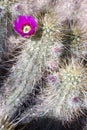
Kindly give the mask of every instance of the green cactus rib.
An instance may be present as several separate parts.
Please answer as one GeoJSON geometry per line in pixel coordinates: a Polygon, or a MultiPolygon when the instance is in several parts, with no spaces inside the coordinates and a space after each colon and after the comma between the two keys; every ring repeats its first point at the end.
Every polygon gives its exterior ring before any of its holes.
{"type": "Polygon", "coordinates": [[[78,118],[80,114],[83,114],[83,108],[85,108],[84,103],[85,97],[85,93],[87,93],[86,87],[87,81],[87,69],[83,67],[83,66],[78,63],[71,63],[70,65],[66,65],[66,67],[61,67],[59,70],[59,72],[53,72],[52,74],[55,75],[55,73],[58,78],[59,82],[57,82],[54,86],[49,83],[49,80],[47,83],[45,87],[45,88],[41,94],[41,98],[40,95],[38,98],[42,100],[42,103],[38,105],[38,104],[31,109],[29,109],[21,115],[20,120],[20,121],[24,122],[24,120],[29,121],[30,118],[47,116],[48,117],[54,117],[59,119],[63,121],[64,122],[72,121],[74,118],[78,118]]]}
{"type": "Polygon", "coordinates": [[[53,86],[48,82],[46,87],[42,94],[43,96],[43,101],[41,105],[34,106],[34,108],[32,108],[32,113],[31,110],[29,110],[22,115],[21,118],[22,120],[22,117],[28,118],[29,117],[29,113],[33,118],[33,113],[35,117],[36,116],[43,116],[52,117],[52,116],[57,118],[63,121],[70,121],[76,117],[77,117],[81,114],[79,113],[83,113],[82,108],[83,108],[84,100],[84,94],[86,91],[85,87],[83,86],[86,86],[87,78],[86,72],[87,70],[79,65],[80,64],[75,63],[73,67],[73,64],[70,65],[65,68],[60,68],[60,70],[57,74],[60,81],[59,83],[53,86]],[[74,102],[74,98],[76,99],[74,102]],[[43,109],[40,109],[41,108],[43,109]]]}
{"type": "MultiPolygon", "coordinates": [[[[53,116],[57,116],[57,113],[60,119],[61,117],[63,121],[64,117],[68,120],[73,119],[74,116],[78,116],[80,110],[82,113],[81,106],[83,105],[84,101],[84,91],[86,91],[85,87],[83,87],[87,85],[86,84],[87,80],[86,69],[81,68],[79,65],[75,66],[77,65],[72,66],[73,65],[69,66],[66,66],[68,67],[64,70],[61,69],[60,76],[59,76],[61,84],[57,86],[59,87],[54,92],[53,94],[53,90],[50,97],[51,98],[46,100],[51,101],[51,104],[50,102],[48,103],[52,106],[48,107],[53,109],[52,110],[51,116],[53,112],[53,116]],[[73,100],[73,97],[78,97],[78,101],[76,104],[73,100]]],[[[49,106],[48,104],[47,106],[49,106]]]]}
{"type": "MultiPolygon", "coordinates": [[[[43,60],[44,56],[44,53],[43,55],[44,49],[43,47],[40,51],[39,49],[39,45],[35,42],[36,45],[34,45],[35,49],[35,50],[36,51],[32,50],[32,58],[30,58],[30,48],[28,48],[29,46],[26,47],[29,49],[27,50],[29,54],[26,54],[26,58],[25,55],[23,58],[22,56],[22,60],[20,57],[20,63],[17,63],[17,65],[15,73],[12,74],[14,75],[12,75],[10,80],[9,80],[8,84],[13,84],[13,87],[16,88],[11,91],[13,91],[11,95],[8,98],[7,96],[6,103],[6,104],[14,107],[20,103],[20,99],[26,95],[27,93],[31,93],[32,90],[34,85],[35,85],[36,81],[38,81],[41,77],[42,76],[41,73],[41,66],[44,66],[42,65],[44,58],[43,60]],[[20,98],[18,101],[17,98],[20,98]],[[18,81],[15,80],[17,79],[18,81]],[[36,50],[37,48],[37,52],[36,50]],[[20,74],[20,78],[19,76],[20,74]]],[[[28,44],[32,44],[34,43],[30,43],[28,44]]],[[[22,53],[23,55],[25,54],[23,53],[22,53]]]]}
{"type": "Polygon", "coordinates": [[[45,28],[43,31],[43,34],[40,40],[35,41],[34,39],[29,41],[26,42],[28,43],[25,43],[23,51],[22,50],[20,57],[19,55],[18,60],[15,66],[15,68],[13,67],[12,73],[7,81],[6,86],[7,84],[9,91],[9,95],[7,92],[6,99],[6,104],[10,110],[10,114],[12,111],[12,113],[14,112],[13,109],[15,110],[16,107],[23,101],[25,96],[29,93],[31,93],[34,86],[37,80],[38,81],[39,81],[43,74],[42,73],[42,69],[44,72],[44,68],[47,66],[47,62],[48,60],[53,58],[53,56],[51,56],[51,48],[54,43],[53,44],[53,39],[51,39],[51,33],[52,29],[50,30],[49,28],[45,28]]]}

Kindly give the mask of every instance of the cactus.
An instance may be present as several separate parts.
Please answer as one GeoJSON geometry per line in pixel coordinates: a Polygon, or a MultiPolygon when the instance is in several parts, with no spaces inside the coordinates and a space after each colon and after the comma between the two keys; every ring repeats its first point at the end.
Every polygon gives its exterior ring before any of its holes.
{"type": "MultiPolygon", "coordinates": [[[[23,123],[30,122],[37,117],[41,117],[54,118],[66,123],[72,122],[74,120],[79,119],[80,115],[84,114],[84,110],[87,110],[87,70],[86,66],[87,58],[86,60],[87,54],[87,39],[86,41],[87,34],[86,19],[86,15],[87,9],[83,6],[87,4],[87,0],[80,1],[68,0],[54,0],[52,1],[48,0],[42,1],[36,0],[34,4],[34,0],[30,1],[12,1],[4,1],[6,5],[7,11],[6,15],[7,21],[7,25],[6,27],[8,31],[6,36],[8,41],[8,50],[6,54],[8,54],[9,60],[5,64],[13,62],[10,69],[8,70],[10,74],[5,79],[3,84],[0,89],[0,90],[4,94],[0,93],[0,98],[4,100],[0,102],[1,111],[0,114],[0,125],[2,130],[13,129],[19,123],[23,123]],[[38,28],[35,33],[32,37],[24,37],[20,36],[15,32],[14,27],[14,21],[20,15],[26,15],[24,16],[30,15],[34,17],[38,24],[38,28]],[[26,102],[26,98],[29,103],[27,108],[23,107],[24,102],[26,102]]],[[[2,57],[2,66],[3,64],[3,55],[2,57]]]]}
{"type": "MultiPolygon", "coordinates": [[[[63,122],[74,120],[74,119],[79,117],[81,113],[82,115],[83,113],[84,108],[86,108],[85,97],[86,89],[86,76],[87,78],[85,71],[86,73],[86,68],[83,67],[82,64],[73,61],[76,59],[73,59],[71,63],[68,65],[60,67],[58,72],[52,72],[51,70],[50,74],[47,74],[47,78],[46,79],[47,83],[45,84],[45,88],[44,88],[42,93],[41,94],[38,98],[44,102],[40,104],[33,107],[32,106],[32,111],[30,108],[30,110],[28,109],[21,117],[23,118],[25,115],[27,122],[32,115],[33,118],[33,115],[38,117],[39,116],[44,116],[44,115],[48,117],[55,117],[59,119],[60,120],[65,121],[63,122]],[[40,109],[41,108],[43,109],[40,109]]],[[[23,121],[24,123],[24,120],[23,121]]]]}

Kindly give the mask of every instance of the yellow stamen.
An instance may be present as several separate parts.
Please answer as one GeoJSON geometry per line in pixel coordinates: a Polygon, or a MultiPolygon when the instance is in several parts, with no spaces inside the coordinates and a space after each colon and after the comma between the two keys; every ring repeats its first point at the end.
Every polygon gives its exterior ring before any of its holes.
{"type": "Polygon", "coordinates": [[[32,28],[28,25],[25,25],[23,28],[23,32],[26,33],[28,33],[31,29],[32,28]]]}

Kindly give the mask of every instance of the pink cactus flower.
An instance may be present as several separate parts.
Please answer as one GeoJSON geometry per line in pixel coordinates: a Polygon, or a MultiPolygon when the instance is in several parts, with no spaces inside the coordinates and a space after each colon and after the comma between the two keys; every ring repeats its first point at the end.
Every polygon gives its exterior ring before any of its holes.
{"type": "Polygon", "coordinates": [[[56,61],[53,60],[48,63],[50,64],[48,64],[51,69],[56,71],[58,69],[56,61]]]}
{"type": "Polygon", "coordinates": [[[53,47],[53,51],[56,53],[59,53],[61,49],[57,47],[56,47],[54,49],[53,47]]]}
{"type": "Polygon", "coordinates": [[[36,20],[33,16],[22,16],[20,15],[14,22],[14,27],[15,31],[23,37],[29,37],[35,34],[36,30],[37,30],[38,24],[36,20]]]}
{"type": "Polygon", "coordinates": [[[79,98],[78,97],[74,97],[73,100],[74,103],[78,103],[79,102],[79,98]]]}
{"type": "Polygon", "coordinates": [[[48,75],[48,80],[53,86],[57,81],[57,77],[53,75],[48,75]]]}
{"type": "Polygon", "coordinates": [[[56,46],[52,48],[52,52],[56,55],[60,55],[61,54],[63,50],[63,46],[56,46]]]}

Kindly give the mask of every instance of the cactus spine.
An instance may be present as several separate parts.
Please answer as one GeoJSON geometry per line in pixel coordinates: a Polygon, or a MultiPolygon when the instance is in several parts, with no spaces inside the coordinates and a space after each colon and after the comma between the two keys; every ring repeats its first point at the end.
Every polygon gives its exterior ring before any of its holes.
{"type": "MultiPolygon", "coordinates": [[[[47,117],[56,118],[64,122],[69,122],[75,119],[75,118],[79,118],[80,114],[84,114],[84,109],[87,109],[87,85],[86,87],[87,81],[87,71],[86,64],[87,46],[86,39],[87,31],[84,27],[87,20],[81,21],[80,14],[82,17],[85,12],[85,8],[83,11],[83,15],[80,11],[83,7],[85,0],[81,4],[77,2],[77,5],[74,0],[64,1],[45,2],[42,1],[39,7],[34,8],[33,6],[34,4],[33,2],[25,3],[24,6],[20,4],[22,6],[21,9],[30,3],[30,10],[29,14],[34,16],[38,22],[38,29],[34,36],[30,39],[26,38],[18,38],[22,45],[21,53],[16,57],[15,56],[16,61],[10,70],[10,74],[3,86],[4,90],[4,104],[1,109],[2,109],[1,116],[1,121],[5,114],[6,114],[10,122],[11,118],[17,110],[25,100],[25,98],[35,90],[35,85],[37,85],[37,82],[44,80],[44,84],[40,86],[41,88],[40,93],[36,97],[37,100],[35,105],[32,105],[31,109],[27,108],[27,110],[20,114],[19,122],[26,122],[35,117],[47,117]],[[78,8],[75,6],[79,5],[78,8]],[[78,12],[76,15],[76,10],[78,12]],[[49,9],[48,7],[49,4],[49,9]]],[[[16,13],[9,10],[12,15],[12,18],[20,13],[20,11],[16,13]]],[[[9,36],[8,39],[9,39],[13,36],[9,36]]],[[[27,7],[29,12],[28,5],[27,7]]],[[[87,5],[87,1],[85,4],[87,5]]],[[[9,6],[11,7],[11,3],[9,6]]],[[[25,14],[27,13],[21,12],[25,14]]]]}

